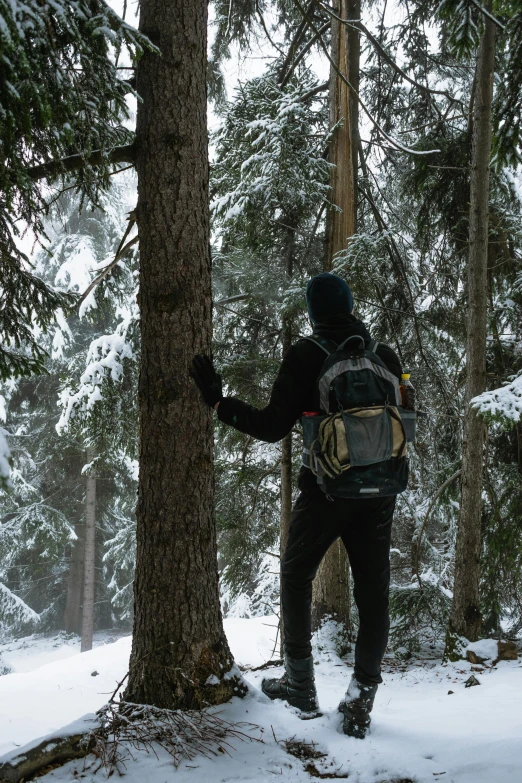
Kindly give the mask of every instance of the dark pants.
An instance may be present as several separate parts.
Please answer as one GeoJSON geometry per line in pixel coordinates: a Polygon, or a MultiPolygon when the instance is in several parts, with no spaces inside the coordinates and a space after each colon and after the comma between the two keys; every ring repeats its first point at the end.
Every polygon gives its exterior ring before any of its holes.
{"type": "Polygon", "coordinates": [[[387,645],[389,626],[389,592],[390,570],[389,556],[392,521],[396,497],[358,500],[336,499],[332,502],[322,496],[312,496],[302,493],[298,498],[293,510],[287,545],[282,565],[282,598],[285,639],[285,652],[288,657],[300,659],[311,656],[311,615],[312,583],[322,559],[333,542],[340,536],[348,553],[354,584],[354,598],[359,614],[359,629],[355,650],[355,675],[362,684],[381,683],[381,662],[387,645]]]}

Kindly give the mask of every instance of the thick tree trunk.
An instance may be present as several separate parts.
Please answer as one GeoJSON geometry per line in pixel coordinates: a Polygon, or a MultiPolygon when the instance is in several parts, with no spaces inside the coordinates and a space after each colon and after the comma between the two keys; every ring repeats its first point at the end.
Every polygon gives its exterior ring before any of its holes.
{"type": "Polygon", "coordinates": [[[64,623],[66,632],[80,634],[81,630],[82,605],[84,574],[85,523],[83,520],[74,526],[77,537],[72,546],[71,558],[67,586],[67,593],[66,606],[64,616],[64,623]]]}
{"type": "Polygon", "coordinates": [[[134,633],[126,700],[168,708],[198,709],[225,701],[242,690],[238,678],[227,675],[234,664],[223,629],[219,600],[213,496],[213,443],[212,412],[204,403],[189,373],[193,355],[211,353],[211,271],[209,236],[207,123],[206,118],[207,0],[142,0],[140,7],[140,29],[160,48],[161,56],[145,53],[137,68],[137,90],[143,100],[138,104],[136,155],[138,182],[137,218],[140,237],[140,297],[142,354],[139,390],[140,426],[140,455],[134,633]]]}
{"type": "MultiPolygon", "coordinates": [[[[280,500],[281,504],[280,515],[280,563],[283,563],[283,558],[287,543],[291,517],[292,507],[292,434],[290,433],[281,441],[281,477],[280,500]]],[[[284,654],[284,623],[283,619],[282,602],[280,605],[280,620],[279,624],[280,636],[280,648],[281,658],[284,654]]]]}
{"type": "MultiPolygon", "coordinates": [[[[280,525],[280,564],[282,564],[288,538],[292,509],[292,432],[283,438],[281,445],[280,525]]],[[[293,273],[295,246],[295,232],[293,228],[294,221],[290,218],[286,221],[290,227],[287,234],[287,242],[285,264],[285,269],[288,282],[292,279],[293,273]]],[[[288,352],[292,344],[292,333],[293,319],[288,316],[284,316],[282,326],[282,349],[283,357],[288,352]]],[[[283,658],[284,652],[284,628],[282,604],[280,602],[280,620],[279,624],[280,638],[280,653],[283,658]]]]}
{"type": "Polygon", "coordinates": [[[447,649],[450,655],[451,637],[462,635],[471,640],[477,640],[482,621],[479,606],[479,591],[483,470],[484,422],[469,406],[470,400],[485,390],[486,384],[487,275],[489,176],[489,167],[491,152],[491,110],[493,90],[495,33],[495,24],[486,16],[485,27],[478,55],[473,130],[469,232],[468,288],[465,413],[463,441],[462,486],[460,514],[456,545],[454,590],[447,649]]]}
{"type": "MultiPolygon", "coordinates": [[[[336,165],[331,174],[332,200],[342,211],[330,211],[327,217],[325,270],[331,269],[334,255],[346,247],[348,238],[354,234],[356,229],[357,201],[356,197],[358,141],[358,101],[340,77],[333,66],[330,73],[330,121],[332,126],[344,117],[344,125],[336,131],[330,150],[330,161],[336,165]]],[[[318,571],[313,587],[312,614],[312,628],[317,629],[325,617],[330,616],[344,625],[347,639],[351,632],[349,562],[342,542],[338,539],[327,553],[318,571]]],[[[332,20],[332,56],[339,70],[345,75],[356,90],[359,86],[360,37],[357,31],[332,20]]],[[[360,0],[337,0],[337,14],[343,19],[360,19],[360,0]]]]}
{"type": "MultiPolygon", "coordinates": [[[[96,548],[95,544],[96,532],[95,528],[96,506],[96,476],[88,475],[86,481],[85,541],[84,552],[84,573],[81,630],[81,652],[92,650],[94,625],[95,570],[96,548]]],[[[93,448],[87,448],[87,462],[91,463],[94,458],[93,448]]]]}

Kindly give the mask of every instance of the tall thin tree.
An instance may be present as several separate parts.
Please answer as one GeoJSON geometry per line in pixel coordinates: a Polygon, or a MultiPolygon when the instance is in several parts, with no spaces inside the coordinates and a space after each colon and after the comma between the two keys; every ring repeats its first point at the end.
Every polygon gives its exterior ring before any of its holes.
{"type": "MultiPolygon", "coordinates": [[[[85,515],[84,556],[84,571],[81,628],[81,652],[92,650],[94,626],[95,578],[96,543],[96,476],[90,467],[86,480],[85,515]]],[[[95,456],[93,448],[89,447],[87,451],[87,462],[90,466],[95,456]]]]}
{"type": "MultiPolygon", "coordinates": [[[[462,452],[462,485],[460,514],[456,545],[454,589],[446,652],[451,656],[456,634],[472,640],[477,640],[481,626],[481,615],[479,605],[479,595],[483,474],[483,458],[485,427],[483,420],[469,404],[472,399],[486,389],[487,282],[489,178],[492,138],[492,107],[495,55],[495,24],[489,16],[485,16],[483,33],[478,53],[476,68],[476,91],[474,105],[469,220],[469,250],[467,275],[468,293],[465,412],[462,452]]],[[[485,8],[491,14],[491,2],[485,8]]]]}
{"type": "MultiPolygon", "coordinates": [[[[331,56],[335,65],[331,64],[329,96],[331,127],[339,123],[331,143],[329,158],[334,165],[331,177],[331,199],[338,209],[328,211],[325,240],[325,269],[330,271],[335,254],[344,249],[348,239],[356,232],[357,197],[358,102],[347,85],[339,76],[340,71],[356,90],[359,83],[359,68],[360,44],[358,31],[332,19],[331,32],[331,56]]],[[[350,588],[348,556],[339,538],[332,546],[326,555],[314,580],[312,610],[312,624],[317,628],[325,616],[333,616],[350,632],[350,588]]],[[[341,19],[360,19],[360,0],[338,0],[336,12],[341,19]]]]}

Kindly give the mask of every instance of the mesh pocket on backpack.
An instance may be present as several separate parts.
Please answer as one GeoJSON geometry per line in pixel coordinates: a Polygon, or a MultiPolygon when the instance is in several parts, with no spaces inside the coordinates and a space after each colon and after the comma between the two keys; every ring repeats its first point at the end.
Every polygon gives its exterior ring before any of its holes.
{"type": "Polygon", "coordinates": [[[351,467],[364,466],[388,460],[392,457],[394,445],[392,418],[387,407],[367,408],[351,412],[343,411],[342,416],[345,429],[351,467]]]}

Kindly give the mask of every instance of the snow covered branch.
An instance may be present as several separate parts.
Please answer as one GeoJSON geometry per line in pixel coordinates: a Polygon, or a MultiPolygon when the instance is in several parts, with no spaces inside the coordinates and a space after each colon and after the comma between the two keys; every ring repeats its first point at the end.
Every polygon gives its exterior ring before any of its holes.
{"type": "Polygon", "coordinates": [[[496,389],[484,392],[471,400],[472,407],[485,418],[490,421],[499,423],[505,427],[512,427],[520,421],[522,416],[522,374],[508,384],[496,389]]]}

